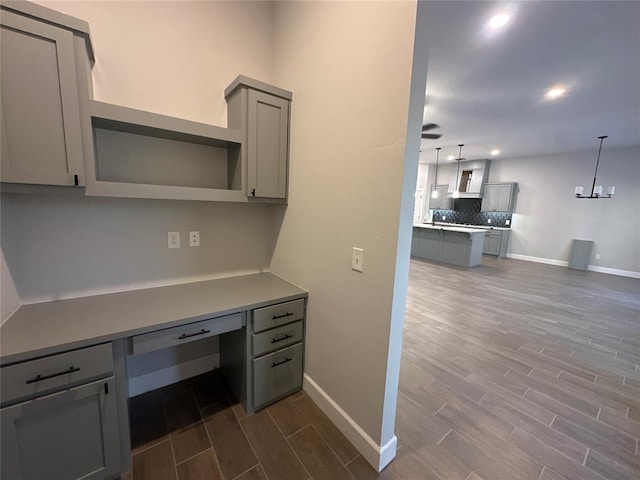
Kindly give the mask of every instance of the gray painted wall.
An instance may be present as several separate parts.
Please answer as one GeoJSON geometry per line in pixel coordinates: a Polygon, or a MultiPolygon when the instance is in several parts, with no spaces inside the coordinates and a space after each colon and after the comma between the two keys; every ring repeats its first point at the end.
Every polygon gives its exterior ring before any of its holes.
{"type": "Polygon", "coordinates": [[[254,272],[268,268],[271,253],[269,249],[271,230],[266,205],[99,198],[87,198],[77,195],[42,195],[2,193],[0,213],[2,217],[1,241],[6,260],[23,303],[28,303],[195,279],[199,277],[223,276],[240,272],[254,272]],[[180,231],[182,248],[167,249],[167,231],[180,231]],[[188,247],[188,230],[199,230],[201,247],[188,247]]]}
{"type": "Polygon", "coordinates": [[[498,160],[492,159],[489,180],[496,182],[517,181],[520,187],[513,222],[513,229],[509,253],[559,261],[568,261],[571,239],[593,240],[595,243],[590,264],[595,267],[640,273],[640,147],[608,149],[605,144],[602,153],[598,174],[598,184],[605,186],[616,185],[614,199],[600,200],[576,199],[573,194],[575,186],[581,185],[590,191],[597,154],[597,140],[594,140],[594,150],[560,154],[539,157],[498,160]],[[595,260],[595,253],[601,254],[600,260],[595,260]]]}

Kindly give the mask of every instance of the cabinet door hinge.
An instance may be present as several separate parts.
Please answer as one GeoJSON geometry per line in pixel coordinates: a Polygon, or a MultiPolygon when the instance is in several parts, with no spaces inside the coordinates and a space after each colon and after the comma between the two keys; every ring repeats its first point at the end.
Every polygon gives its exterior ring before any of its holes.
{"type": "Polygon", "coordinates": [[[108,395],[109,393],[109,388],[108,383],[104,383],[104,389],[105,395],[108,395]]]}

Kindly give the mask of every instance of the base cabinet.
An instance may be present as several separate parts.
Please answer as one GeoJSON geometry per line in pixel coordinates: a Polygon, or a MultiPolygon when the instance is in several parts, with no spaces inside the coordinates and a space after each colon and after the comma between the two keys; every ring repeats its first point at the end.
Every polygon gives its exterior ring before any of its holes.
{"type": "Polygon", "coordinates": [[[483,250],[482,254],[494,255],[503,258],[507,258],[508,246],[511,232],[502,230],[488,230],[485,235],[483,250]]]}
{"type": "Polygon", "coordinates": [[[1,478],[9,480],[73,480],[77,479],[94,480],[116,477],[120,471],[120,450],[114,377],[106,379],[4,408],[0,412],[2,423],[2,457],[1,478]]]}
{"type": "Polygon", "coordinates": [[[247,413],[251,414],[302,388],[304,365],[304,343],[306,299],[301,298],[255,309],[248,312],[246,328],[226,334],[220,337],[221,367],[226,380],[235,395],[241,402],[247,413]]]}

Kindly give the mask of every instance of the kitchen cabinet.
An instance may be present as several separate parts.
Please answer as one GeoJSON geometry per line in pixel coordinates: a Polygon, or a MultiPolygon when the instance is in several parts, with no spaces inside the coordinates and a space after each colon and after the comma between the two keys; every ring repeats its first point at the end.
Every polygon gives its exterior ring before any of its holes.
{"type": "Polygon", "coordinates": [[[452,204],[454,199],[449,198],[447,194],[448,192],[449,186],[445,184],[441,185],[435,185],[431,187],[431,192],[436,191],[438,194],[437,198],[433,198],[430,194],[429,201],[429,209],[437,210],[449,210],[453,208],[452,204]]]}
{"type": "Polygon", "coordinates": [[[88,89],[87,71],[90,67],[88,32],[88,24],[28,2],[9,2],[1,5],[0,28],[1,156],[1,181],[5,183],[81,186],[85,184],[80,104],[88,89]],[[33,11],[47,17],[41,21],[30,16],[33,11]],[[83,38],[83,29],[87,36],[83,38]]]}
{"type": "Polygon", "coordinates": [[[414,226],[414,234],[412,246],[412,256],[467,267],[472,267],[481,264],[482,252],[485,230],[457,227],[446,227],[427,225],[414,226]]]}
{"type": "Polygon", "coordinates": [[[286,202],[288,175],[290,107],[292,96],[291,92],[239,75],[225,91],[228,107],[228,126],[242,131],[242,161],[247,170],[246,194],[251,199],[268,202],[286,202]]]}
{"type": "Polygon", "coordinates": [[[242,186],[243,181],[240,157],[241,135],[239,131],[90,100],[87,104],[87,111],[91,121],[93,146],[87,160],[87,195],[116,197],[214,201],[247,201],[242,186]]]}
{"type": "Polygon", "coordinates": [[[306,309],[305,298],[300,298],[292,301],[276,304],[252,310],[248,314],[247,327],[241,331],[228,333],[221,340],[220,345],[223,373],[236,397],[240,399],[247,413],[251,414],[302,388],[304,353],[305,314],[306,309]]]}
{"type": "Polygon", "coordinates": [[[110,343],[74,351],[9,366],[3,368],[3,407],[0,411],[2,423],[2,478],[30,480],[51,479],[90,479],[95,480],[116,477],[120,472],[121,458],[115,384],[110,343]],[[109,375],[98,380],[94,378],[109,375]]]}
{"type": "Polygon", "coordinates": [[[482,200],[481,209],[482,212],[489,212],[493,211],[502,212],[512,212],[513,207],[517,190],[517,183],[505,183],[503,184],[485,184],[484,189],[484,195],[482,200]]]}
{"type": "Polygon", "coordinates": [[[511,232],[507,230],[502,230],[490,229],[486,231],[483,247],[483,254],[494,255],[503,258],[507,258],[508,246],[511,232]]]}

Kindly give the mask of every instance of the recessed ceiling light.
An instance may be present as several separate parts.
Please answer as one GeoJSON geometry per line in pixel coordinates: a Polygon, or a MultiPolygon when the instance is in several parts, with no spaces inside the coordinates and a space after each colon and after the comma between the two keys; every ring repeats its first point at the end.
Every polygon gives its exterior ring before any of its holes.
{"type": "Polygon", "coordinates": [[[546,97],[552,99],[557,98],[561,96],[565,93],[566,93],[566,88],[563,86],[556,86],[549,89],[546,93],[546,97]]]}
{"type": "Polygon", "coordinates": [[[447,160],[454,160],[455,158],[455,156],[451,155],[450,154],[447,158],[447,160]]]}
{"type": "Polygon", "coordinates": [[[490,152],[492,156],[495,156],[500,154],[500,150],[496,149],[495,149],[490,152]]]}
{"type": "Polygon", "coordinates": [[[505,13],[501,13],[494,16],[489,20],[488,25],[491,29],[497,29],[505,25],[510,19],[510,15],[509,15],[505,13]]]}

